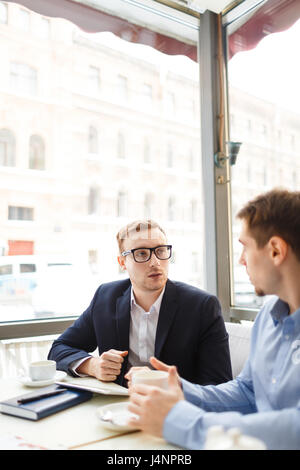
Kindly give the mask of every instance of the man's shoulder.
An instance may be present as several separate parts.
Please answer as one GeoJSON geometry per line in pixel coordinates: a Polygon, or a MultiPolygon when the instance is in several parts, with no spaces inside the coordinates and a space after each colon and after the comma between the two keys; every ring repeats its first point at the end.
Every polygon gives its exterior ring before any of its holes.
{"type": "Polygon", "coordinates": [[[180,295],[184,295],[191,296],[194,298],[199,298],[204,300],[207,299],[212,298],[216,298],[214,295],[196,286],[180,281],[172,280],[167,281],[172,285],[174,286],[174,287],[180,295]]]}
{"type": "Polygon", "coordinates": [[[131,283],[129,278],[126,279],[120,280],[119,280],[103,283],[98,287],[97,293],[102,295],[106,293],[117,294],[115,295],[120,295],[126,291],[130,286],[131,288],[131,283]]]}

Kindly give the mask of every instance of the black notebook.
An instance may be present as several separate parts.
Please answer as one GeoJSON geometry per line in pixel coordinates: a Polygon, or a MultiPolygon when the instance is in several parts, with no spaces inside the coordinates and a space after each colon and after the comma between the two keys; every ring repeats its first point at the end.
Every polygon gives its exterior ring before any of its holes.
{"type": "Polygon", "coordinates": [[[55,384],[48,387],[44,387],[36,391],[18,396],[7,400],[0,403],[0,411],[3,413],[31,420],[38,420],[62,410],[84,402],[92,398],[93,394],[92,392],[88,391],[65,389],[61,386],[55,384]],[[43,397],[43,395],[53,393],[58,392],[57,394],[50,396],[43,397]],[[21,401],[27,401],[24,403],[21,401]]]}

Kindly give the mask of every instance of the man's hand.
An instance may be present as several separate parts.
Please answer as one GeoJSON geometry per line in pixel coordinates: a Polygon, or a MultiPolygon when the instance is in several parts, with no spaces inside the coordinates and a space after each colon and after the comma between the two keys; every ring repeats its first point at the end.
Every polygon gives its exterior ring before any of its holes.
{"type": "MultiPolygon", "coordinates": [[[[129,389],[130,399],[128,410],[137,415],[136,419],[132,418],[129,422],[129,425],[136,427],[148,433],[161,437],[162,435],[164,421],[171,408],[179,401],[185,399],[178,379],[178,375],[175,366],[167,366],[160,362],[168,368],[169,375],[168,384],[168,390],[166,390],[156,387],[140,384],[134,385],[129,389]]],[[[158,367],[159,364],[154,361],[155,363],[158,367]]],[[[151,364],[154,365],[154,364],[151,360],[151,364]]]]}
{"type": "Polygon", "coordinates": [[[93,357],[81,364],[77,370],[77,372],[89,375],[95,377],[99,380],[111,382],[116,380],[116,379],[120,373],[122,365],[124,358],[128,353],[128,351],[120,351],[113,349],[111,349],[103,353],[102,353],[100,357],[93,357]]]}

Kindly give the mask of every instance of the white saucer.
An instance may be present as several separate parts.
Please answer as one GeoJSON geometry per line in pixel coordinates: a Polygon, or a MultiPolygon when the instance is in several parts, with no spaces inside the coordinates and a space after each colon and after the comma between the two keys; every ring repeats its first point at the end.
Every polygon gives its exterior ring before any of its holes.
{"type": "Polygon", "coordinates": [[[37,381],[33,381],[30,377],[26,376],[20,377],[18,380],[24,385],[30,387],[40,387],[47,386],[53,384],[57,381],[61,381],[66,377],[67,373],[63,371],[57,371],[52,379],[46,380],[37,381]]]}
{"type": "Polygon", "coordinates": [[[111,430],[120,431],[134,431],[138,429],[128,425],[129,418],[136,416],[128,410],[128,402],[121,402],[117,403],[100,407],[96,411],[99,418],[103,426],[111,430]]]}

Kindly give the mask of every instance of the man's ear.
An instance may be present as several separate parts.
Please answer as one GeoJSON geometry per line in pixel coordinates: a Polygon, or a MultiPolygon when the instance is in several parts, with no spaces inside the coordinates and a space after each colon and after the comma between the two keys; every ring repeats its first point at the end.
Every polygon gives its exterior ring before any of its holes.
{"type": "Polygon", "coordinates": [[[288,245],[285,240],[278,236],[274,236],[272,237],[271,237],[268,243],[270,249],[270,253],[273,261],[276,266],[279,266],[286,258],[288,250],[288,245]]]}
{"type": "Polygon", "coordinates": [[[117,259],[118,259],[119,267],[120,265],[121,269],[125,271],[126,269],[125,261],[123,256],[119,255],[117,259]]]}

